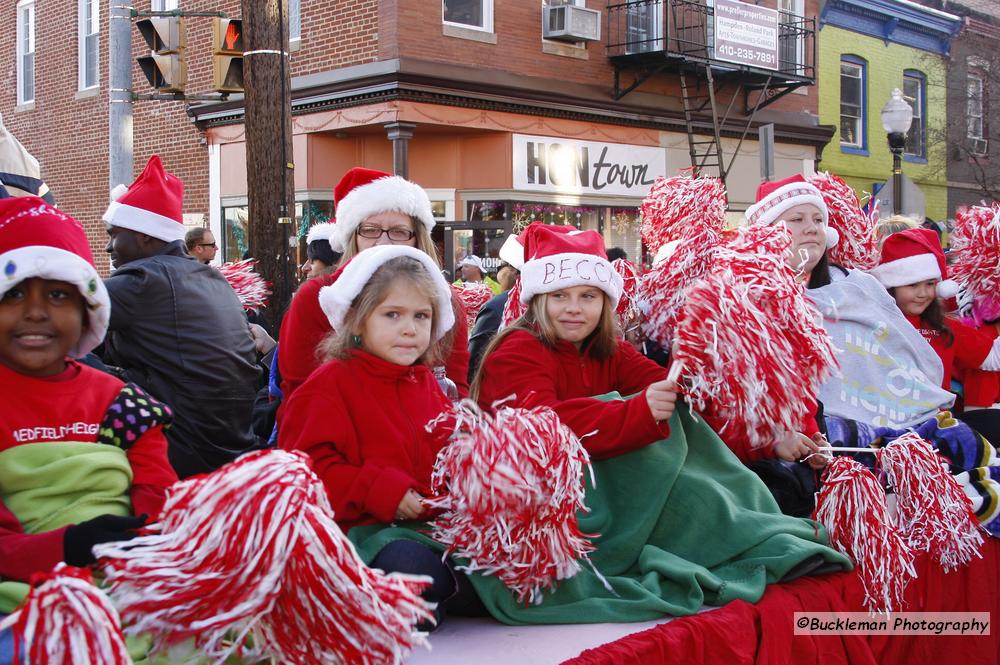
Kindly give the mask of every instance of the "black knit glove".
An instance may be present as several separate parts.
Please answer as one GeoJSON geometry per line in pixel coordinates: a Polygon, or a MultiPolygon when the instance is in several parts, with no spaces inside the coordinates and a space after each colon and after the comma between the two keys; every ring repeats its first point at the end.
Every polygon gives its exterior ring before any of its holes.
{"type": "Polygon", "coordinates": [[[96,560],[92,552],[93,546],[102,543],[129,540],[139,535],[134,532],[145,524],[147,516],[125,517],[106,514],[67,528],[64,535],[64,561],[70,565],[80,567],[93,564],[96,560]]]}

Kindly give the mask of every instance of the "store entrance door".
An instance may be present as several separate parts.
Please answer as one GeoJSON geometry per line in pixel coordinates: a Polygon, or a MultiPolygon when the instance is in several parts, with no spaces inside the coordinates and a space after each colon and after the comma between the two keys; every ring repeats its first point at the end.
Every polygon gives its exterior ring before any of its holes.
{"type": "Polygon", "coordinates": [[[432,237],[442,258],[443,268],[451,282],[457,278],[456,267],[462,259],[469,255],[474,255],[482,259],[485,268],[494,278],[501,261],[498,252],[511,231],[512,225],[510,220],[499,219],[487,221],[465,221],[437,222],[432,237]]]}

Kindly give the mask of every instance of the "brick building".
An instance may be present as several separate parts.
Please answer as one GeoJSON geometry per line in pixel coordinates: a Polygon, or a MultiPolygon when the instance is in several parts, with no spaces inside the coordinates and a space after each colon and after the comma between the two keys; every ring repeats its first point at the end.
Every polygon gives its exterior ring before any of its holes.
{"type": "MultiPolygon", "coordinates": [[[[623,245],[633,257],[639,250],[636,209],[653,178],[692,165],[692,151],[709,175],[719,172],[711,153],[721,147],[733,212],[745,209],[759,180],[757,127],[765,122],[775,125],[775,177],[811,170],[833,129],[819,126],[814,69],[816,0],[766,0],[759,5],[780,10],[762,19],[774,22],[777,60],[770,68],[722,62],[711,15],[730,0],[644,0],[626,5],[601,0],[568,0],[573,7],[555,11],[545,3],[499,0],[290,0],[293,133],[297,211],[309,223],[332,214],[331,188],[349,166],[359,165],[403,172],[430,191],[439,218],[463,223],[442,226],[440,238],[447,262],[468,250],[492,256],[503,232],[532,219],[573,223],[601,231],[609,245],[623,245]],[[567,34],[543,38],[543,20],[560,11],[584,20],[567,34]],[[577,10],[594,9],[602,27],[593,33],[595,14],[577,10]]],[[[107,199],[107,9],[96,0],[19,0],[16,11],[3,13],[0,59],[5,86],[0,105],[7,126],[41,161],[45,177],[60,204],[89,225],[96,250],[105,242],[99,220],[107,199]],[[26,68],[33,69],[33,90],[24,90],[26,68]],[[76,36],[77,48],[66,47],[67,34],[76,36]]],[[[210,223],[230,259],[242,251],[246,221],[245,154],[240,100],[221,103],[136,102],[134,106],[135,168],[155,151],[187,184],[185,211],[191,224],[210,223]]],[[[192,17],[187,20],[188,92],[210,88],[209,21],[192,17]]],[[[236,0],[180,0],[182,10],[240,12],[236,0]]],[[[143,92],[145,81],[136,68],[134,89],[143,92]]],[[[134,35],[134,54],[146,46],[134,35]]],[[[162,10],[172,0],[154,0],[162,10]]]]}

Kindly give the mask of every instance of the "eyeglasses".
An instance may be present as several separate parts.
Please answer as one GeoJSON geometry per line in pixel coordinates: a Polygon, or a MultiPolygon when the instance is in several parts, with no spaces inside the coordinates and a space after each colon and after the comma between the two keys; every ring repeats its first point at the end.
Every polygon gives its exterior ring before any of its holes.
{"type": "Polygon", "coordinates": [[[215,243],[200,243],[196,246],[202,247],[206,247],[217,248],[217,244],[215,243]]]}
{"type": "Polygon", "coordinates": [[[411,230],[401,227],[394,227],[387,229],[382,229],[381,227],[369,225],[361,225],[357,230],[357,234],[362,237],[369,239],[379,239],[384,233],[392,242],[402,242],[410,240],[415,236],[415,232],[411,230]]]}

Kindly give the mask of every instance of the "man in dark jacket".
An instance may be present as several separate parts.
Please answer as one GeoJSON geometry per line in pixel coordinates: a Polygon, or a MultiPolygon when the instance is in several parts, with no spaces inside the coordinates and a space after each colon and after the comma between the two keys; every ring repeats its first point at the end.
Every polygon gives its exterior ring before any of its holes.
{"type": "Polygon", "coordinates": [[[135,183],[110,206],[104,217],[110,238],[107,248],[116,270],[105,282],[112,302],[110,326],[105,345],[107,359],[125,370],[126,379],[136,383],[174,409],[174,423],[166,432],[170,461],[181,478],[217,469],[257,443],[250,428],[258,372],[254,344],[237,295],[218,271],[185,254],[181,219],[183,184],[165,171],[155,155],[135,183]]]}

